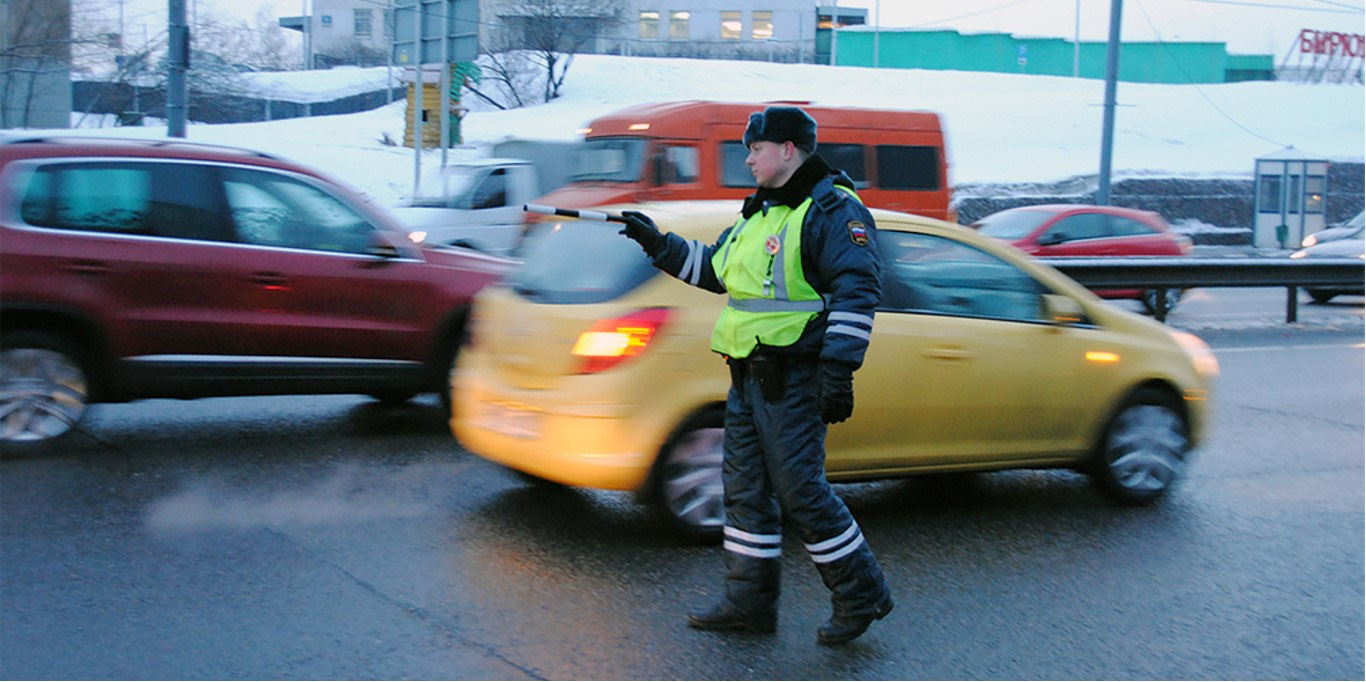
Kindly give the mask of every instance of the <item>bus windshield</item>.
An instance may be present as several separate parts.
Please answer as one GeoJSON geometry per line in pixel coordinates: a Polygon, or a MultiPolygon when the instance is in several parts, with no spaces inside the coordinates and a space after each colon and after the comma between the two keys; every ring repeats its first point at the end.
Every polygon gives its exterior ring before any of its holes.
{"type": "Polygon", "coordinates": [[[573,168],[570,178],[570,182],[593,181],[632,183],[641,180],[647,140],[642,138],[599,138],[586,140],[574,151],[573,168]]]}

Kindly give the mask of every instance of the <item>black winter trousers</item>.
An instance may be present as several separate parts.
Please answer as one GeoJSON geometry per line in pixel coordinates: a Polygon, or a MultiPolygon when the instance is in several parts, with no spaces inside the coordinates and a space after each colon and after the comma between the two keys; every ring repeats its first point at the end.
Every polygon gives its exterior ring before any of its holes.
{"type": "Polygon", "coordinates": [[[723,541],[727,568],[726,599],[740,611],[758,616],[775,615],[780,583],[780,561],[784,518],[814,562],[825,584],[831,591],[834,614],[851,616],[870,615],[889,593],[881,569],[847,507],[832,489],[825,476],[825,438],[827,429],[819,414],[819,376],[817,363],[762,357],[732,363],[733,384],[728,395],[725,422],[723,477],[726,518],[723,541]]]}

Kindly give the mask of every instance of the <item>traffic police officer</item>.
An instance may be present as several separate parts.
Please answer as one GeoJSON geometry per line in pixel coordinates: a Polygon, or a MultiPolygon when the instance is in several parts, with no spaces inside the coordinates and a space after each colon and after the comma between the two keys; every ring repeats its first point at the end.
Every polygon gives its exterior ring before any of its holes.
{"type": "Polygon", "coordinates": [[[830,168],[815,152],[817,123],[800,107],[774,106],[751,115],[743,139],[758,190],[744,201],[740,218],[711,245],[660,232],[646,214],[627,210],[622,233],[638,242],[657,268],[694,286],[729,296],[714,329],[710,348],[726,357],[732,376],[725,417],[723,476],[726,517],[723,536],[727,574],[724,600],[709,610],[688,616],[691,628],[772,632],[776,624],[783,517],[787,518],[832,593],[833,615],[818,631],[819,642],[830,644],[853,640],[893,608],[881,569],[852,515],[827,482],[824,469],[826,424],[845,421],[853,411],[852,373],[862,365],[880,295],[875,225],[846,174],[830,168]]]}

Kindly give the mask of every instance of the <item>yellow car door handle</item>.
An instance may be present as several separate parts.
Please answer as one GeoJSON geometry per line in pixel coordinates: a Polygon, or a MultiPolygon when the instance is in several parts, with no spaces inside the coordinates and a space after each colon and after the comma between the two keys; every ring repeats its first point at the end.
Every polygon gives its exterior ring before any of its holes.
{"type": "Polygon", "coordinates": [[[940,359],[953,360],[964,360],[973,358],[974,354],[969,350],[959,347],[933,347],[925,350],[924,354],[929,357],[940,359]]]}

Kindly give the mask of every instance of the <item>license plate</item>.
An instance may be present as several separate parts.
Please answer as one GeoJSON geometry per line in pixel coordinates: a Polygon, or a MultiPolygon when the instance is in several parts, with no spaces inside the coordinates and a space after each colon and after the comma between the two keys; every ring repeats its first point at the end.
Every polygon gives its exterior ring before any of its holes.
{"type": "Polygon", "coordinates": [[[543,426],[543,413],[515,405],[503,403],[485,403],[476,423],[480,427],[515,438],[533,439],[541,437],[543,426]]]}

